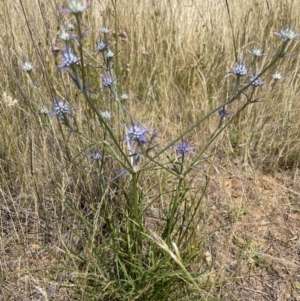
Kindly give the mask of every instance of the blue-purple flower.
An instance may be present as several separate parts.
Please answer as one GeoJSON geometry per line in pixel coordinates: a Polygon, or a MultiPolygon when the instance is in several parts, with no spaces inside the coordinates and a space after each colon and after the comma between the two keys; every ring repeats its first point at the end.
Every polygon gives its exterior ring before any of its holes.
{"type": "Polygon", "coordinates": [[[285,28],[287,29],[282,29],[278,32],[274,32],[275,34],[279,36],[285,41],[292,40],[298,37],[299,35],[299,33],[297,33],[290,28],[285,28]]]}
{"type": "Polygon", "coordinates": [[[126,140],[132,142],[137,142],[143,144],[148,142],[147,135],[147,134],[149,131],[148,129],[143,126],[139,124],[133,124],[127,127],[127,129],[126,140]]]}
{"type": "Polygon", "coordinates": [[[92,152],[90,156],[92,160],[99,161],[102,159],[102,153],[99,151],[97,150],[93,152],[93,154],[92,152]]]}
{"type": "Polygon", "coordinates": [[[256,74],[254,74],[250,76],[250,81],[249,83],[255,88],[259,87],[264,85],[264,83],[261,78],[262,77],[258,77],[256,74]]]}
{"type": "Polygon", "coordinates": [[[247,69],[244,63],[244,62],[243,58],[240,62],[238,62],[231,72],[229,72],[226,76],[232,75],[241,76],[246,76],[247,74],[247,69]]]}
{"type": "Polygon", "coordinates": [[[180,143],[175,146],[175,149],[177,153],[183,156],[185,156],[189,153],[194,149],[194,147],[190,145],[188,141],[184,139],[180,143]]]}
{"type": "Polygon", "coordinates": [[[230,117],[231,114],[224,108],[223,108],[219,110],[218,113],[221,118],[230,117]]]}
{"type": "Polygon", "coordinates": [[[60,100],[56,100],[58,101],[53,105],[53,109],[52,112],[50,112],[49,116],[52,117],[57,116],[59,119],[60,120],[65,118],[65,116],[72,116],[71,113],[72,108],[65,102],[60,100]]]}
{"type": "Polygon", "coordinates": [[[103,52],[107,50],[108,47],[107,46],[105,42],[100,38],[100,39],[97,44],[96,50],[99,52],[103,52]]]}
{"type": "Polygon", "coordinates": [[[101,75],[102,79],[102,84],[103,88],[110,88],[113,84],[113,79],[109,76],[105,75],[101,75]]]}
{"type": "Polygon", "coordinates": [[[61,51],[62,57],[62,64],[59,68],[60,70],[64,70],[65,69],[73,66],[79,63],[80,59],[80,58],[75,55],[70,48],[66,47],[65,49],[61,51]]]}

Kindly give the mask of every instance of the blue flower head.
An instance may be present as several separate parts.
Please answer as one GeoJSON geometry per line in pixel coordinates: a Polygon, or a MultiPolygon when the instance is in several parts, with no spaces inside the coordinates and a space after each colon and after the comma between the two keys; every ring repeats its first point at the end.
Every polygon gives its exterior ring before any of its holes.
{"type": "Polygon", "coordinates": [[[294,39],[298,37],[299,35],[299,33],[297,33],[290,28],[285,28],[287,29],[282,29],[278,32],[274,32],[275,34],[279,36],[285,41],[293,40],[294,39]]]}
{"type": "Polygon", "coordinates": [[[223,108],[219,110],[218,113],[221,118],[229,117],[231,114],[224,108],[223,108]]]}
{"type": "Polygon", "coordinates": [[[57,99],[56,101],[57,101],[53,106],[53,111],[48,115],[51,117],[57,116],[59,119],[60,120],[64,119],[66,115],[71,116],[72,116],[71,113],[72,108],[66,103],[63,101],[57,99]]]}
{"type": "Polygon", "coordinates": [[[80,59],[74,54],[70,48],[66,47],[61,53],[62,57],[62,64],[59,68],[60,70],[64,70],[65,69],[73,66],[79,63],[80,59]]]}
{"type": "Polygon", "coordinates": [[[105,75],[101,75],[102,79],[102,84],[103,88],[110,88],[113,84],[113,79],[109,76],[105,75]]]}
{"type": "Polygon", "coordinates": [[[148,129],[143,126],[139,124],[133,124],[127,127],[127,131],[126,140],[132,142],[137,142],[143,144],[148,142],[147,135],[147,134],[149,131],[148,129]]]}
{"type": "Polygon", "coordinates": [[[183,139],[180,143],[175,146],[175,149],[177,153],[183,156],[185,156],[189,153],[195,148],[189,144],[187,140],[183,139]]]}
{"type": "Polygon", "coordinates": [[[264,85],[264,83],[261,78],[262,77],[258,77],[256,76],[258,75],[254,74],[250,76],[250,82],[248,82],[252,84],[251,85],[255,88],[257,88],[264,85]]]}
{"type": "Polygon", "coordinates": [[[93,152],[93,154],[92,152],[90,156],[92,160],[99,161],[102,159],[102,153],[99,151],[97,150],[93,152]]]}
{"type": "Polygon", "coordinates": [[[107,50],[108,48],[105,42],[100,38],[100,39],[97,44],[96,50],[99,52],[103,52],[107,50]]]}
{"type": "Polygon", "coordinates": [[[238,62],[231,72],[229,72],[226,76],[232,75],[241,76],[246,76],[247,74],[247,69],[244,63],[244,62],[243,58],[240,62],[238,62]]]}

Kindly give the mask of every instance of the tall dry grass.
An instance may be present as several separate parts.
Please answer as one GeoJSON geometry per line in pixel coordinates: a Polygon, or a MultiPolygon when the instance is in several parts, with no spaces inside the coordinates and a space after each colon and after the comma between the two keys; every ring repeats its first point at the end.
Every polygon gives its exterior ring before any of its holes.
{"type": "MultiPolygon", "coordinates": [[[[118,190],[101,189],[96,185],[102,180],[98,168],[86,159],[86,154],[101,139],[96,126],[87,123],[88,116],[92,116],[80,93],[76,91],[70,78],[58,72],[56,67],[60,64],[60,57],[51,52],[51,46],[61,43],[59,39],[60,27],[75,19],[68,14],[59,14],[59,9],[67,5],[62,1],[27,1],[4,1],[0,4],[1,30],[0,50],[1,64],[0,93],[2,97],[0,127],[2,138],[0,154],[1,178],[1,251],[4,255],[1,268],[5,292],[2,296],[15,296],[16,300],[22,295],[29,300],[34,300],[35,293],[43,295],[45,300],[63,300],[75,294],[84,298],[80,286],[73,290],[72,277],[85,279],[83,286],[88,287],[80,261],[84,247],[76,241],[85,235],[85,224],[81,229],[76,214],[70,215],[71,208],[61,202],[67,194],[67,203],[72,203],[87,219],[94,214],[96,204],[107,199],[118,208],[118,190]],[[67,93],[71,106],[76,107],[77,123],[80,130],[89,134],[89,139],[85,140],[73,135],[70,139],[60,124],[44,115],[42,109],[51,108],[54,95],[64,98],[67,93]],[[20,70],[25,57],[36,67],[32,78],[20,70]],[[57,272],[71,257],[73,261],[67,277],[57,272]],[[64,247],[72,245],[78,254],[68,255],[64,247]],[[35,260],[27,258],[33,247],[37,249],[35,260]],[[62,283],[68,280],[64,289],[53,283],[62,283]],[[48,284],[48,279],[52,280],[52,292],[48,284]]],[[[159,138],[162,145],[174,139],[201,117],[224,102],[229,96],[234,84],[231,77],[223,77],[234,67],[236,58],[246,57],[246,62],[250,61],[247,51],[252,49],[257,43],[268,55],[260,60],[265,62],[273,53],[280,40],[273,32],[290,26],[300,30],[299,17],[300,4],[296,1],[249,1],[235,0],[229,1],[231,25],[225,1],[186,0],[182,1],[91,1],[88,13],[84,14],[82,22],[89,29],[84,47],[92,53],[99,35],[99,29],[104,25],[117,30],[125,30],[129,36],[127,41],[119,40],[114,46],[118,54],[115,65],[119,89],[129,94],[131,99],[126,103],[128,110],[141,121],[159,132],[159,138]],[[235,52],[233,40],[237,43],[235,52]]],[[[262,89],[262,102],[248,107],[222,134],[215,145],[206,154],[208,160],[217,160],[228,166],[234,161],[246,167],[269,171],[286,168],[297,169],[299,161],[299,55],[293,55],[283,59],[278,69],[271,69],[263,76],[266,84],[262,89]],[[268,89],[272,73],[278,70],[286,77],[272,90],[268,89]]],[[[188,138],[196,148],[201,147],[212,134],[219,121],[218,116],[213,115],[193,131],[188,138]]],[[[150,203],[157,190],[168,185],[170,178],[162,171],[159,177],[151,170],[144,179],[148,190],[144,191],[145,199],[150,203]]],[[[156,216],[152,211],[147,222],[150,230],[157,230],[156,216]]],[[[93,82],[101,84],[99,70],[91,69],[89,76],[93,82]]],[[[299,40],[295,40],[289,51],[299,53],[299,40]]],[[[165,210],[167,197],[159,196],[159,206],[165,210]]],[[[120,167],[117,163],[112,163],[111,178],[117,173],[120,167]]],[[[237,104],[229,104],[228,111],[233,113],[237,108],[237,104]]],[[[102,102],[103,110],[111,110],[110,104],[102,102]]],[[[204,265],[199,258],[199,271],[205,270],[204,265]]],[[[204,167],[202,171],[209,174],[212,169],[204,167]]],[[[204,185],[204,179],[199,179],[198,185],[204,185]]],[[[96,230],[92,228],[91,235],[96,235],[96,230]]],[[[108,279],[99,279],[105,283],[109,283],[108,279]]],[[[208,290],[209,299],[214,293],[208,290]]],[[[115,42],[112,35],[109,42],[115,42]]],[[[92,261],[92,254],[86,257],[92,261]]],[[[95,299],[102,300],[95,293],[95,299]]],[[[154,207],[153,211],[162,209],[154,207]]]]}

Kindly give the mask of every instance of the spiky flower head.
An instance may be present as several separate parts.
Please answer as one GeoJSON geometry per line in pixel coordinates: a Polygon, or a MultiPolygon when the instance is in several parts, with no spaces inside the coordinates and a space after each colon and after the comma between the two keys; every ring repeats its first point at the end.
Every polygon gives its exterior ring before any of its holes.
{"type": "Polygon", "coordinates": [[[231,114],[224,108],[223,108],[219,110],[218,113],[221,118],[231,117],[230,116],[231,114]]]}
{"type": "Polygon", "coordinates": [[[100,114],[103,119],[107,121],[111,119],[112,117],[112,113],[109,111],[100,111],[100,114]]]}
{"type": "Polygon", "coordinates": [[[66,29],[62,27],[60,31],[60,33],[59,38],[64,41],[68,41],[72,38],[70,38],[70,34],[65,30],[66,29]]]}
{"type": "Polygon", "coordinates": [[[25,72],[30,73],[34,68],[32,64],[28,61],[26,60],[21,68],[22,71],[25,72]]]}
{"type": "Polygon", "coordinates": [[[69,0],[69,3],[68,8],[62,9],[61,10],[62,13],[72,13],[74,15],[79,15],[81,14],[88,8],[89,4],[87,3],[83,3],[79,0],[69,0]]]}
{"type": "Polygon", "coordinates": [[[231,75],[242,76],[246,76],[247,74],[247,69],[244,63],[244,62],[243,58],[240,62],[238,62],[231,72],[228,73],[227,76],[231,75]]]}
{"type": "Polygon", "coordinates": [[[104,26],[100,29],[100,33],[101,31],[102,33],[107,35],[108,34],[112,31],[108,28],[109,27],[104,26]]]}
{"type": "Polygon", "coordinates": [[[120,97],[122,101],[123,100],[125,101],[129,99],[129,95],[128,94],[124,92],[125,93],[122,93],[120,97]]]}
{"type": "Polygon", "coordinates": [[[277,71],[273,74],[272,73],[272,78],[277,81],[277,80],[281,80],[285,78],[281,75],[281,73],[277,71]]]}
{"type": "Polygon", "coordinates": [[[55,100],[57,101],[53,106],[53,111],[48,115],[51,117],[57,116],[59,119],[60,120],[65,118],[65,116],[72,116],[71,113],[72,108],[65,102],[58,99],[55,100]]]}
{"type": "Polygon", "coordinates": [[[113,84],[113,79],[109,76],[105,75],[101,75],[102,79],[102,84],[103,88],[110,88],[113,84]]]}
{"type": "Polygon", "coordinates": [[[96,50],[99,52],[103,52],[107,50],[108,47],[107,46],[105,42],[100,38],[100,39],[97,44],[96,50]]]}
{"type": "Polygon", "coordinates": [[[102,153],[99,151],[97,150],[93,152],[93,154],[92,152],[90,156],[92,160],[99,161],[102,159],[102,153]]]}
{"type": "Polygon", "coordinates": [[[44,115],[48,115],[49,113],[49,111],[47,107],[43,105],[38,109],[38,113],[44,115]]]}
{"type": "Polygon", "coordinates": [[[261,57],[266,55],[265,52],[264,54],[262,49],[261,49],[256,45],[251,51],[247,51],[250,53],[255,57],[261,57]]]}
{"type": "Polygon", "coordinates": [[[115,56],[115,54],[110,48],[106,49],[108,50],[105,56],[106,58],[110,60],[111,59],[115,56]]]}
{"type": "Polygon", "coordinates": [[[256,88],[264,85],[264,83],[261,78],[262,77],[258,77],[257,74],[254,74],[250,76],[250,82],[253,87],[256,88]]]}
{"type": "Polygon", "coordinates": [[[149,131],[148,129],[143,126],[139,124],[133,124],[127,127],[127,129],[126,140],[132,142],[137,142],[142,144],[148,142],[147,135],[147,134],[149,131]]]}
{"type": "Polygon", "coordinates": [[[195,147],[191,146],[187,140],[183,139],[180,143],[175,146],[175,148],[176,152],[183,156],[185,156],[193,150],[194,148],[195,147]]]}
{"type": "Polygon", "coordinates": [[[74,54],[70,48],[66,47],[65,49],[61,51],[62,57],[62,65],[58,68],[62,70],[63,70],[67,68],[71,67],[79,63],[80,59],[74,54]]]}
{"type": "Polygon", "coordinates": [[[279,32],[275,32],[273,33],[279,36],[285,41],[293,40],[294,39],[298,37],[299,35],[299,33],[297,33],[293,30],[290,28],[285,28],[287,29],[282,30],[284,29],[279,30],[279,32]]]}
{"type": "Polygon", "coordinates": [[[75,29],[75,25],[73,23],[69,22],[65,25],[65,29],[68,31],[74,31],[75,29]]]}

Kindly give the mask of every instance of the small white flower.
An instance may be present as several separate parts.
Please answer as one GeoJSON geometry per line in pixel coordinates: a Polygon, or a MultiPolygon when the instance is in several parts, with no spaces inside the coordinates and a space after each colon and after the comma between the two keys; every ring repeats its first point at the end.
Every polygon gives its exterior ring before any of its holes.
{"type": "Polygon", "coordinates": [[[281,37],[284,41],[291,40],[292,40],[298,37],[300,35],[294,31],[290,28],[287,28],[283,30],[282,29],[278,32],[275,32],[275,34],[281,37]]]}
{"type": "Polygon", "coordinates": [[[111,59],[115,56],[115,54],[109,47],[108,50],[106,54],[106,58],[111,59]]]}
{"type": "Polygon", "coordinates": [[[94,160],[98,161],[96,160],[101,160],[102,158],[102,153],[99,151],[98,150],[94,151],[93,154],[92,152],[90,156],[92,157],[90,158],[94,160]]]}
{"type": "Polygon", "coordinates": [[[247,51],[253,55],[253,56],[257,57],[261,57],[266,55],[267,54],[263,53],[262,49],[261,49],[257,46],[255,46],[250,52],[249,50],[247,51]]]}
{"type": "Polygon", "coordinates": [[[272,73],[272,78],[277,81],[277,80],[281,80],[285,78],[281,75],[281,73],[277,71],[273,74],[272,73]]]}
{"type": "Polygon", "coordinates": [[[29,73],[33,70],[34,67],[33,66],[29,61],[25,61],[22,67],[21,68],[22,71],[29,73]]]}
{"type": "Polygon", "coordinates": [[[59,37],[61,40],[66,41],[70,40],[70,34],[65,30],[66,29],[62,27],[60,33],[59,37]]]}
{"type": "Polygon", "coordinates": [[[104,34],[108,34],[112,31],[110,29],[104,26],[100,29],[100,33],[101,32],[104,34]]]}
{"type": "Polygon", "coordinates": [[[73,23],[69,22],[68,22],[65,27],[66,30],[70,31],[74,31],[75,29],[75,25],[73,23]]]}
{"type": "Polygon", "coordinates": [[[71,13],[75,15],[77,15],[82,14],[84,10],[86,10],[89,5],[86,3],[83,4],[80,0],[69,0],[69,3],[68,8],[62,9],[61,8],[61,12],[66,13],[71,13]]]}
{"type": "Polygon", "coordinates": [[[108,121],[109,120],[112,118],[112,113],[108,111],[101,111],[100,114],[102,118],[108,121]]]}
{"type": "Polygon", "coordinates": [[[126,93],[122,93],[121,98],[123,100],[128,100],[129,98],[128,94],[126,93]]]}

